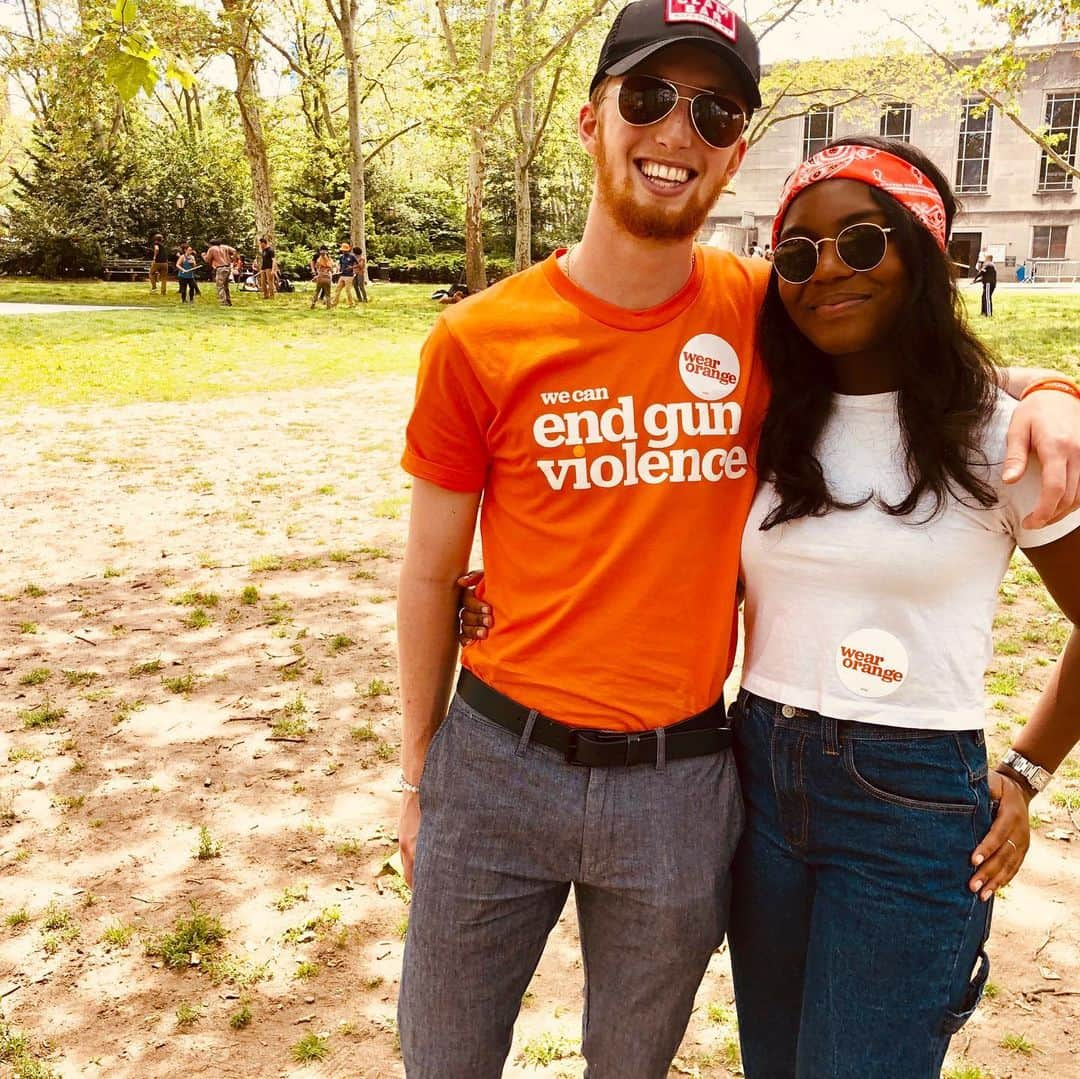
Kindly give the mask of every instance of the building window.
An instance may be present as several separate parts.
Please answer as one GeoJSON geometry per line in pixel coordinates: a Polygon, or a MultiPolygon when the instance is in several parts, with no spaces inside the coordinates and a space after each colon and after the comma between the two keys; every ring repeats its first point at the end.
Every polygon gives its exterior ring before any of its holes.
{"type": "Polygon", "coordinates": [[[903,142],[910,142],[911,134],[911,123],[912,107],[910,103],[892,103],[884,105],[880,119],[880,135],[885,138],[903,142]]]}
{"type": "Polygon", "coordinates": [[[1068,226],[1062,225],[1055,226],[1035,226],[1033,233],[1032,258],[1039,259],[1065,259],[1066,253],[1068,226]]]}
{"type": "MultiPolygon", "coordinates": [[[[1052,143],[1056,153],[1073,166],[1077,163],[1078,131],[1080,127],[1080,92],[1073,91],[1068,93],[1052,93],[1047,95],[1046,110],[1046,125],[1049,135],[1063,136],[1052,143]]],[[[1072,176],[1059,165],[1051,160],[1044,150],[1041,156],[1038,190],[1042,192],[1074,190],[1072,176]]]]}
{"type": "Polygon", "coordinates": [[[834,114],[834,108],[827,106],[816,106],[807,113],[804,118],[803,159],[807,159],[825,147],[833,138],[834,114]]]}
{"type": "Polygon", "coordinates": [[[957,160],[956,187],[957,193],[986,193],[988,189],[988,180],[993,114],[993,108],[987,105],[982,98],[970,98],[963,101],[957,160]]]}

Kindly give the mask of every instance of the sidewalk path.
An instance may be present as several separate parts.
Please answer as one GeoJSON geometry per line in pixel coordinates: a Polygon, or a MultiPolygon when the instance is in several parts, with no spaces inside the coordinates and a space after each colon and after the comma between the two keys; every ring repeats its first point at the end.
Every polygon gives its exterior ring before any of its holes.
{"type": "Polygon", "coordinates": [[[33,315],[69,312],[95,312],[119,310],[135,310],[140,309],[133,306],[105,305],[74,305],[30,303],[0,302],[0,315],[33,315]]]}

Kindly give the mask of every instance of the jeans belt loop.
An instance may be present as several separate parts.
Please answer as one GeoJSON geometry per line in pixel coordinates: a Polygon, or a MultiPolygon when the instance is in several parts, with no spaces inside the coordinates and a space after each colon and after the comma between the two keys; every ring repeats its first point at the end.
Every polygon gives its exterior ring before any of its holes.
{"type": "Polygon", "coordinates": [[[666,732],[664,727],[658,727],[655,732],[657,741],[656,762],[656,767],[657,771],[665,771],[666,765],[666,732]]]}
{"type": "Polygon", "coordinates": [[[838,720],[834,717],[822,717],[823,728],[822,730],[825,755],[840,756],[840,744],[838,720]]]}
{"type": "Polygon", "coordinates": [[[539,712],[534,709],[529,711],[525,725],[520,738],[516,751],[516,756],[521,757],[525,756],[539,712]]]}

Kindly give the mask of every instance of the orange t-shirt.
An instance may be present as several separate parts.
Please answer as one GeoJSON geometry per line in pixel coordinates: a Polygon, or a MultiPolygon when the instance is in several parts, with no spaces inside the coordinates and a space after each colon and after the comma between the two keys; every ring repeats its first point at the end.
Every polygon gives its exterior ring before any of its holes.
{"type": "Polygon", "coordinates": [[[484,491],[480,517],[485,574],[481,594],[493,609],[494,629],[464,652],[463,664],[481,679],[524,705],[573,726],[626,730],[654,728],[696,714],[717,700],[733,659],[737,629],[736,593],[741,535],[756,483],[752,460],[768,397],[764,373],[755,354],[755,329],[769,264],[698,246],[691,280],[666,303],[634,312],[606,303],[573,285],[551,258],[442,313],[423,349],[403,465],[412,475],[456,491],[484,491]]]}

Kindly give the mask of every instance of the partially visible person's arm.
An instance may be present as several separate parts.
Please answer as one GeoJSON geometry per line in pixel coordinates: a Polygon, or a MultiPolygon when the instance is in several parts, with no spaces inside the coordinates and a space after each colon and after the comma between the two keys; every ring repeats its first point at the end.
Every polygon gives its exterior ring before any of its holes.
{"type": "Polygon", "coordinates": [[[1006,393],[1015,399],[1019,399],[1024,391],[1036,381],[1070,378],[1061,372],[1053,369],[1033,367],[1020,367],[1010,366],[998,369],[1001,384],[1006,393]]]}
{"type": "MultiPolygon", "coordinates": [[[[1080,635],[1076,627],[1080,619],[1080,575],[1075,571],[1080,562],[1080,528],[1054,542],[1024,550],[1073,628],[1070,637],[1030,719],[1011,747],[1029,761],[1053,773],[1080,739],[1080,635]]],[[[972,891],[980,891],[984,899],[1008,882],[1019,869],[1027,849],[1027,805],[1035,795],[1020,776],[1001,765],[1002,780],[1009,785],[1008,796],[1012,815],[1022,811],[1025,819],[1021,822],[1010,822],[1003,813],[1007,799],[1002,796],[1001,809],[993,826],[973,855],[973,863],[977,867],[971,882],[972,891]],[[1011,830],[1019,839],[1010,842],[1005,839],[1011,830]],[[1022,801],[1014,795],[1019,791],[1022,801]]]]}
{"type": "MultiPolygon", "coordinates": [[[[1080,507],[1080,399],[1067,391],[1046,389],[1033,392],[1017,406],[1009,427],[1002,476],[1007,484],[1015,483],[1025,474],[1030,453],[1034,453],[1042,469],[1042,487],[1038,503],[1023,523],[1025,528],[1036,529],[1055,522],[1080,507]]],[[[1015,384],[1035,382],[1019,369],[1011,368],[1007,371],[1010,395],[1015,384]]],[[[1038,377],[1063,377],[1059,374],[1037,372],[1038,377]]]]}
{"type": "MultiPolygon", "coordinates": [[[[456,580],[467,565],[481,494],[453,492],[415,477],[413,485],[410,525],[399,585],[397,624],[399,647],[399,668],[403,718],[402,769],[407,783],[418,785],[429,744],[446,712],[457,657],[456,618],[460,595],[456,580]]],[[[411,883],[420,812],[418,794],[404,791],[399,820],[399,840],[407,883],[411,883]]]]}
{"type": "Polygon", "coordinates": [[[1080,740],[1080,637],[1076,628],[1080,618],[1080,528],[1053,543],[1028,549],[1025,553],[1042,578],[1051,594],[1073,626],[1072,633],[1031,718],[1014,743],[1015,751],[1053,772],[1080,740]]]}

